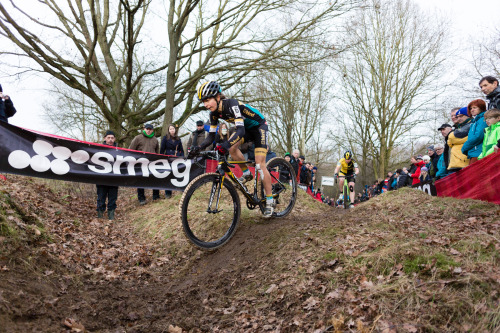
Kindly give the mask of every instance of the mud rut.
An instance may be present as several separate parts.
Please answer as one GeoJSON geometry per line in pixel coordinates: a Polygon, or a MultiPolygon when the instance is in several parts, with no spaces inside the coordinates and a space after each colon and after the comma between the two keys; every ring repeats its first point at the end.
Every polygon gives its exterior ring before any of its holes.
{"type": "MultiPolygon", "coordinates": [[[[62,332],[71,330],[62,324],[67,317],[81,323],[88,332],[167,332],[170,325],[189,331],[212,331],[216,328],[225,331],[232,331],[236,329],[231,315],[236,309],[225,311],[230,305],[243,282],[247,288],[256,288],[268,278],[262,269],[266,264],[266,257],[272,257],[265,253],[266,246],[264,242],[267,236],[276,232],[303,228],[305,222],[309,225],[335,218],[332,214],[340,216],[345,212],[335,209],[328,209],[325,213],[301,216],[294,212],[284,219],[259,220],[255,223],[241,223],[236,234],[229,243],[214,252],[195,251],[195,259],[173,261],[163,266],[144,270],[142,275],[126,280],[109,281],[94,273],[71,277],[57,261],[47,257],[46,263],[38,261],[35,265],[45,267],[45,272],[55,272],[48,275],[26,271],[11,271],[4,275],[0,283],[0,332],[62,332]],[[251,283],[244,279],[255,274],[251,283]],[[8,300],[1,296],[7,291],[9,295],[8,300]]],[[[245,311],[247,305],[243,304],[239,310],[245,311]]]]}

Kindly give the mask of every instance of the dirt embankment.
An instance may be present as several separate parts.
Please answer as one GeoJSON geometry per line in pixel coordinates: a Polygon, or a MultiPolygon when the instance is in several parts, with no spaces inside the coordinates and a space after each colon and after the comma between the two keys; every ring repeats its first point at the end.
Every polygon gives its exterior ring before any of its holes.
{"type": "Polygon", "coordinates": [[[177,214],[178,194],[172,199],[137,207],[133,189],[120,189],[116,222],[96,219],[93,198],[78,195],[58,183],[48,183],[24,177],[10,176],[0,186],[0,332],[185,332],[428,332],[494,332],[500,330],[500,222],[499,207],[478,201],[434,198],[410,189],[385,194],[348,211],[326,207],[302,193],[293,214],[282,220],[263,220],[258,212],[244,210],[241,225],[235,236],[227,245],[215,252],[205,253],[190,246],[184,238],[177,214]]]}

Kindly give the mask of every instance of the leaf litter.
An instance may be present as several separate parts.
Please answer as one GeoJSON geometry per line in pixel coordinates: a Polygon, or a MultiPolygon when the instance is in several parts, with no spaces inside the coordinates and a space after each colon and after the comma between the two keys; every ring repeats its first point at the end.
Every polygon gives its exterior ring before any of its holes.
{"type": "Polygon", "coordinates": [[[28,177],[10,176],[0,184],[3,226],[9,226],[10,233],[2,232],[0,259],[0,324],[8,332],[42,331],[47,332],[317,332],[439,332],[495,331],[500,329],[499,211],[497,206],[472,200],[433,198],[410,188],[384,194],[358,206],[347,214],[342,210],[326,207],[300,192],[296,210],[284,220],[265,221],[258,213],[251,212],[243,218],[240,228],[229,244],[215,252],[205,253],[190,246],[183,236],[176,208],[178,196],[139,207],[134,196],[135,189],[120,189],[116,221],[95,218],[94,196],[80,197],[66,191],[66,186],[49,184],[28,177]]]}

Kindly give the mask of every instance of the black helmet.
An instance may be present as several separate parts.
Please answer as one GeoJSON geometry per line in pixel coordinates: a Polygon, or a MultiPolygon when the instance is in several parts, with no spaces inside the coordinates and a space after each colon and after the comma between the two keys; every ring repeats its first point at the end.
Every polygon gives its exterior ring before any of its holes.
{"type": "Polygon", "coordinates": [[[344,158],[347,159],[345,160],[352,159],[353,154],[352,153],[349,149],[348,152],[347,150],[344,154],[344,158]]]}
{"type": "Polygon", "coordinates": [[[218,93],[221,93],[221,88],[219,84],[215,81],[208,81],[210,82],[206,82],[200,86],[197,93],[198,97],[199,100],[202,101],[206,99],[211,97],[215,97],[218,93]]]}

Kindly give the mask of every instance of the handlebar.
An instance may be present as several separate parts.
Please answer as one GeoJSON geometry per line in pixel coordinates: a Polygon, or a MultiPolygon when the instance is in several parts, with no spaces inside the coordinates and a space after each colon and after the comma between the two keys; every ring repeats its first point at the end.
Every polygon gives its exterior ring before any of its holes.
{"type": "Polygon", "coordinates": [[[215,150],[211,151],[202,151],[198,153],[194,156],[192,157],[194,158],[198,156],[206,158],[210,158],[214,159],[218,161],[222,161],[226,163],[229,167],[233,168],[236,166],[235,165],[228,163],[226,155],[223,155],[219,154],[219,152],[215,150]]]}

